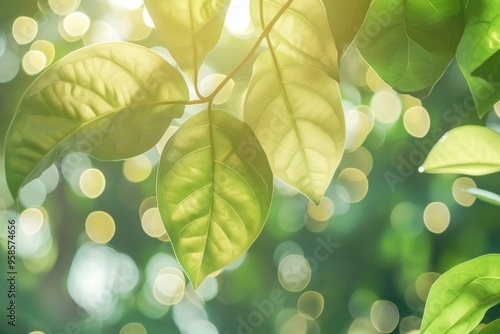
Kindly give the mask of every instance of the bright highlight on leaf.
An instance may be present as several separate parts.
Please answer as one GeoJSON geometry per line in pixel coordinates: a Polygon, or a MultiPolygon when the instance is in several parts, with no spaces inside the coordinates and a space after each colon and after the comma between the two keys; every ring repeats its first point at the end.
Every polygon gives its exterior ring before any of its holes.
{"type": "Polygon", "coordinates": [[[266,52],[257,59],[244,106],[244,118],[253,130],[267,154],[274,175],[301,192],[318,206],[341,159],[345,143],[345,122],[338,85],[321,70],[298,63],[291,58],[280,53],[266,52]]]}
{"type": "MultiPolygon", "coordinates": [[[[323,5],[320,0],[298,0],[292,2],[271,30],[269,34],[274,49],[292,58],[299,63],[315,67],[322,70],[339,82],[338,57],[337,50],[330,29],[323,5]]],[[[250,0],[252,21],[256,30],[260,34],[269,23],[287,2],[284,0],[250,0]]]]}
{"type": "Polygon", "coordinates": [[[423,318],[421,330],[421,334],[460,334],[469,333],[480,323],[488,309],[494,306],[500,302],[500,254],[492,254],[479,257],[456,266],[439,277],[432,287],[428,297],[423,318]]]}
{"type": "Polygon", "coordinates": [[[83,48],[65,57],[41,75],[30,87],[24,95],[8,131],[5,148],[7,183],[14,198],[22,186],[37,177],[59,157],[74,151],[83,152],[102,160],[114,160],[128,158],[145,152],[157,143],[173,119],[182,115],[185,106],[168,103],[189,99],[188,90],[180,73],[154,52],[136,45],[123,43],[108,43],[83,48]]]}
{"type": "Polygon", "coordinates": [[[484,116],[490,109],[500,98],[500,41],[499,37],[500,27],[500,0],[476,0],[468,2],[466,13],[466,24],[464,33],[457,50],[457,61],[466,79],[469,86],[476,105],[477,112],[480,117],[484,116]]]}
{"type": "Polygon", "coordinates": [[[144,0],[145,4],[154,22],[156,29],[175,60],[181,68],[188,76],[194,85],[198,85],[198,71],[206,56],[218,43],[224,24],[225,17],[229,4],[229,0],[214,0],[210,1],[188,0],[181,1],[177,0],[144,0]]]}
{"type": "Polygon", "coordinates": [[[428,94],[436,82],[443,74],[454,57],[463,29],[463,6],[460,1],[447,1],[433,0],[417,1],[395,0],[374,0],[369,10],[365,21],[356,39],[356,44],[364,58],[373,68],[381,78],[399,92],[423,96],[428,94]]]}
{"type": "Polygon", "coordinates": [[[195,288],[209,275],[233,262],[248,249],[260,233],[266,220],[271,202],[273,187],[273,178],[265,154],[251,130],[246,124],[219,110],[210,113],[206,111],[193,116],[182,125],[165,146],[160,162],[157,185],[158,207],[178,260],[195,288]]]}
{"type": "Polygon", "coordinates": [[[472,175],[484,175],[500,171],[500,134],[495,131],[485,127],[469,125],[452,129],[440,139],[430,152],[423,165],[419,169],[420,172],[434,173],[452,173],[472,175]]]}

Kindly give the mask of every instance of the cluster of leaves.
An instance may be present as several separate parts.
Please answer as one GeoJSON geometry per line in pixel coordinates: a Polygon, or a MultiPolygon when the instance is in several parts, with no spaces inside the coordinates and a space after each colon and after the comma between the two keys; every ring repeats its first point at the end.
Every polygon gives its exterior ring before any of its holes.
{"type": "MultiPolygon", "coordinates": [[[[158,142],[174,118],[181,117],[186,105],[203,104],[207,109],[185,121],[164,147],[158,168],[157,187],[158,207],[178,260],[195,288],[208,276],[231,263],[249,248],[262,230],[271,205],[274,176],[300,191],[314,203],[319,204],[341,159],[345,142],[345,124],[339,89],[339,61],[353,40],[367,63],[396,91],[422,97],[427,96],[455,57],[469,85],[479,116],[483,117],[500,97],[499,63],[500,0],[434,0],[418,1],[396,0],[250,0],[251,19],[258,36],[252,49],[236,68],[206,97],[198,90],[199,70],[205,58],[218,44],[230,0],[201,1],[144,0],[157,30],[178,65],[174,66],[150,50],[131,43],[107,43],[83,48],[63,58],[40,76],[27,90],[13,119],[6,138],[6,172],[9,189],[15,197],[21,187],[37,177],[61,156],[73,151],[84,152],[100,160],[121,160],[146,152],[158,142]],[[249,62],[262,43],[268,46],[255,62],[245,98],[243,120],[217,108],[216,96],[243,66],[249,62]],[[196,97],[190,96],[188,85],[193,85],[196,97]]],[[[481,174],[499,171],[498,134],[485,128],[468,127],[452,132],[436,146],[423,166],[425,171],[481,174]]],[[[437,333],[446,327],[446,313],[427,309],[422,333],[437,333]],[[434,321],[437,331],[425,321],[434,321]]],[[[474,321],[484,314],[482,307],[467,313],[475,315],[474,321]]],[[[436,283],[433,292],[447,296],[436,283]]],[[[498,257],[490,256],[486,260],[498,263],[498,257]]],[[[475,327],[468,323],[466,332],[475,327]]],[[[484,293],[476,289],[470,294],[484,293]]]]}

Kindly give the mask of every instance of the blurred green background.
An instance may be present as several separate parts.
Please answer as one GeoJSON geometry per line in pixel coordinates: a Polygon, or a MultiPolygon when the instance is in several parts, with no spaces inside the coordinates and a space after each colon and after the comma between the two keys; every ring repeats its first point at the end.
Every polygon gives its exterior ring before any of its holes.
{"type": "MultiPolygon", "coordinates": [[[[459,125],[480,124],[500,130],[500,107],[479,120],[473,108],[466,84],[456,64],[452,64],[431,95],[422,101],[396,93],[384,84],[352,48],[341,62],[342,90],[348,131],[346,154],[323,201],[317,208],[303,196],[276,180],[274,203],[267,224],[258,240],[245,255],[194,291],[180,270],[161,224],[155,204],[155,177],[161,144],[142,155],[124,162],[100,162],[81,154],[71,154],[55,163],[48,171],[23,189],[17,202],[10,196],[5,183],[3,152],[5,134],[23,92],[43,69],[70,52],[83,46],[108,41],[130,41],[151,48],[173,63],[172,59],[155,32],[140,0],[20,0],[0,3],[0,145],[0,201],[2,277],[7,277],[7,221],[13,219],[17,221],[17,322],[15,328],[7,325],[7,280],[2,278],[0,286],[2,317],[0,333],[116,333],[125,334],[164,333],[277,333],[290,334],[349,333],[398,333],[417,334],[429,288],[439,274],[459,263],[480,255],[500,251],[499,210],[464,193],[460,188],[476,186],[498,192],[500,185],[497,175],[470,178],[457,175],[430,175],[418,173],[417,169],[434,143],[448,130],[459,125]]],[[[248,17],[248,0],[233,0],[219,46],[208,58],[201,70],[201,87],[210,87],[237,65],[256,39],[248,17]]],[[[221,96],[222,107],[241,117],[242,102],[251,71],[251,62],[234,78],[235,86],[230,95],[221,96]]],[[[181,120],[176,120],[165,136],[165,141],[185,119],[204,107],[190,106],[181,120]]],[[[487,313],[486,322],[500,316],[498,306],[487,313]]]]}

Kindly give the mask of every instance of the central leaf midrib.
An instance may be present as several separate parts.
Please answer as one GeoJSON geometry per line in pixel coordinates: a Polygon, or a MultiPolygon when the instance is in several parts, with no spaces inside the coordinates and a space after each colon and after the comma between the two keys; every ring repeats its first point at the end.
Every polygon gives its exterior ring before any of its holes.
{"type": "MultiPolygon", "coordinates": [[[[302,143],[302,139],[297,127],[292,109],[286,90],[283,79],[283,76],[271,39],[269,35],[267,35],[266,38],[273,61],[279,80],[279,84],[281,89],[283,93],[284,99],[289,116],[292,121],[292,125],[295,133],[299,141],[299,145],[301,153],[304,159],[308,172],[310,168],[302,143]]],[[[263,26],[262,28],[265,29],[264,14],[264,8],[263,1],[261,0],[260,5],[260,12],[261,22],[263,26]]],[[[310,186],[312,182],[309,175],[306,175],[310,186]]]]}

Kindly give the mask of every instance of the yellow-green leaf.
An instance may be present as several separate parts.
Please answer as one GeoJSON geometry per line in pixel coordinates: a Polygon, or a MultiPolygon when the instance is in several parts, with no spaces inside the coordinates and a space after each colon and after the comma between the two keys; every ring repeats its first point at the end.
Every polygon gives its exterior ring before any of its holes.
{"type": "Polygon", "coordinates": [[[253,130],[266,153],[275,176],[300,191],[315,203],[319,204],[341,159],[345,143],[345,121],[338,84],[319,69],[301,64],[283,54],[267,51],[258,58],[254,66],[253,73],[244,105],[244,118],[253,130]]]}
{"type": "Polygon", "coordinates": [[[490,323],[483,328],[477,333],[479,334],[496,334],[500,333],[500,319],[498,319],[490,323]]]}
{"type": "Polygon", "coordinates": [[[369,7],[372,1],[370,0],[322,0],[325,6],[330,26],[339,55],[339,59],[343,56],[356,36],[364,21],[369,7]]]}
{"type": "Polygon", "coordinates": [[[428,296],[422,321],[421,334],[463,334],[468,333],[480,323],[488,309],[500,303],[500,254],[491,254],[482,256],[458,265],[443,274],[433,285],[428,296]]]}
{"type": "Polygon", "coordinates": [[[483,117],[500,98],[500,82],[499,78],[500,48],[500,0],[474,0],[469,2],[466,11],[466,24],[462,39],[457,50],[457,61],[469,85],[479,116],[483,117]]]}
{"type": "MultiPolygon", "coordinates": [[[[316,67],[324,71],[337,80],[339,80],[338,63],[338,55],[334,40],[331,32],[325,10],[321,0],[298,0],[292,2],[273,27],[270,32],[271,47],[276,50],[291,57],[300,63],[307,65],[316,67]]],[[[269,23],[287,2],[286,0],[251,0],[251,15],[254,26],[259,33],[262,33],[269,23]]]]}
{"type": "Polygon", "coordinates": [[[464,5],[462,0],[451,1],[431,0],[410,1],[406,0],[373,0],[364,23],[356,38],[356,44],[362,55],[369,65],[378,73],[381,78],[399,92],[422,96],[427,95],[437,81],[443,74],[454,57],[456,49],[461,38],[464,26],[464,5]]]}
{"type": "Polygon", "coordinates": [[[431,150],[423,165],[419,170],[422,172],[433,173],[452,173],[472,175],[484,175],[500,171],[500,134],[495,131],[485,127],[469,125],[455,128],[446,133],[431,150]]]}
{"type": "Polygon", "coordinates": [[[155,24],[156,29],[163,40],[171,54],[180,67],[188,76],[195,86],[198,84],[198,72],[201,65],[209,52],[214,49],[220,38],[224,24],[225,17],[229,4],[229,0],[212,0],[208,1],[194,0],[145,0],[145,5],[149,12],[155,24]]]}
{"type": "Polygon", "coordinates": [[[40,76],[27,90],[20,103],[7,134],[5,148],[7,181],[10,190],[14,197],[22,186],[38,176],[59,157],[72,151],[85,152],[98,159],[107,160],[125,159],[147,151],[157,143],[173,119],[182,115],[185,106],[171,104],[162,106],[159,104],[188,99],[188,91],[181,74],[161,57],[150,50],[136,45],[123,43],[108,43],[83,48],[63,58],[40,76]]]}
{"type": "Polygon", "coordinates": [[[270,207],[273,189],[273,177],[266,156],[250,128],[246,124],[219,110],[215,110],[210,121],[208,111],[197,114],[185,122],[168,142],[162,154],[158,172],[157,185],[158,207],[177,258],[195,288],[210,274],[226,266],[243,254],[254,242],[264,226],[270,207]]]}

